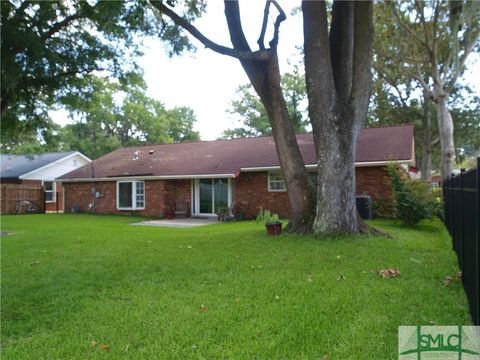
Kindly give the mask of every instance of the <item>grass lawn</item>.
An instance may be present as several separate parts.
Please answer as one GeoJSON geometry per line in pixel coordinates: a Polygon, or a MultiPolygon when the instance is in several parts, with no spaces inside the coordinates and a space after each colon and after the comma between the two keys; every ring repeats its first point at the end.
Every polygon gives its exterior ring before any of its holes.
{"type": "Polygon", "coordinates": [[[392,234],[394,239],[361,236],[338,239],[287,236],[268,238],[263,227],[253,222],[243,222],[186,229],[129,226],[132,217],[80,215],[27,215],[2,217],[2,230],[13,234],[1,238],[1,337],[2,359],[349,359],[397,359],[397,326],[420,324],[470,324],[467,302],[461,284],[454,280],[447,287],[442,281],[447,275],[455,279],[458,268],[449,237],[440,222],[425,222],[414,231],[386,221],[373,221],[375,226],[392,234]],[[374,271],[383,268],[398,268],[402,275],[397,278],[383,278],[374,271]]]}

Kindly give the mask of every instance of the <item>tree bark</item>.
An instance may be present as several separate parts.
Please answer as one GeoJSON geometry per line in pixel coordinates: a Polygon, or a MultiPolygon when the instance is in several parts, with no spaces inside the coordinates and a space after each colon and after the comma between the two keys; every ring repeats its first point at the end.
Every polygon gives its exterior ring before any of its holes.
{"type": "Polygon", "coordinates": [[[270,122],[278,156],[291,207],[291,213],[286,231],[291,233],[304,234],[312,232],[315,204],[314,190],[307,173],[296,139],[295,132],[282,91],[280,83],[280,75],[276,51],[272,53],[270,60],[261,64],[241,61],[242,65],[265,108],[270,122]]]}
{"type": "MultiPolygon", "coordinates": [[[[276,48],[272,46],[268,51],[269,55],[268,61],[255,61],[240,59],[241,64],[245,71],[252,85],[259,96],[266,110],[270,122],[278,156],[291,207],[291,213],[286,231],[291,233],[304,234],[312,232],[315,205],[314,190],[307,173],[298,145],[293,124],[289,116],[288,110],[280,84],[281,79],[276,48]]],[[[239,13],[238,2],[225,1],[225,13],[232,43],[236,50],[245,52],[250,50],[242,29],[239,13]]]]}
{"type": "Polygon", "coordinates": [[[441,150],[441,162],[440,169],[442,178],[445,178],[453,173],[453,163],[455,155],[455,150],[453,136],[454,129],[452,117],[447,105],[448,94],[436,87],[434,91],[437,114],[439,135],[441,150]]]}
{"type": "Polygon", "coordinates": [[[304,24],[304,44],[307,91],[309,103],[308,109],[314,136],[318,169],[317,207],[313,231],[318,234],[350,234],[359,232],[355,195],[355,148],[366,114],[370,92],[373,35],[372,6],[371,2],[335,2],[333,12],[336,19],[332,21],[332,27],[329,35],[325,2],[312,1],[302,1],[304,24]]]}
{"type": "Polygon", "coordinates": [[[7,95],[3,94],[2,93],[2,97],[0,101],[0,117],[3,118],[7,112],[7,110],[10,104],[9,103],[9,98],[7,95]]]}
{"type": "Polygon", "coordinates": [[[423,129],[422,150],[423,148],[422,157],[422,161],[421,176],[422,180],[431,183],[432,161],[432,153],[431,130],[431,101],[428,95],[424,95],[423,108],[423,129]]]}

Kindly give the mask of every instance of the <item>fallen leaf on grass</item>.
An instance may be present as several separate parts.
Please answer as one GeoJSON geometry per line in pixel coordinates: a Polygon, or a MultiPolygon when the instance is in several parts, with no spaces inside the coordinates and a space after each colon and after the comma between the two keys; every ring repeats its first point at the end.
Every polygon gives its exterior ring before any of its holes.
{"type": "Polygon", "coordinates": [[[91,343],[91,347],[96,347],[97,343],[96,339],[95,341],[94,339],[91,343]]]}
{"type": "Polygon", "coordinates": [[[347,279],[344,275],[340,275],[336,277],[336,280],[346,280],[347,279]]]}
{"type": "Polygon", "coordinates": [[[102,345],[101,344],[100,349],[106,351],[110,350],[110,346],[106,345],[102,345]]]}
{"type": "Polygon", "coordinates": [[[445,286],[447,286],[452,282],[452,278],[451,276],[447,276],[442,280],[444,281],[442,281],[445,286]]]}
{"type": "Polygon", "coordinates": [[[207,306],[203,304],[202,304],[199,309],[201,312],[208,312],[209,308],[208,310],[208,306],[207,306]]]}
{"type": "Polygon", "coordinates": [[[379,269],[377,273],[384,278],[392,278],[399,277],[401,273],[400,272],[398,269],[393,268],[390,268],[386,269],[379,269]]]}

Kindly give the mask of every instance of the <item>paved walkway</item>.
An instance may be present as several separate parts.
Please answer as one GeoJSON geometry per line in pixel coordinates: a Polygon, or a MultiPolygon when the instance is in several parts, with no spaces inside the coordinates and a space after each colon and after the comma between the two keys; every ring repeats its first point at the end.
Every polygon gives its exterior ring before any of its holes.
{"type": "Polygon", "coordinates": [[[184,218],[168,219],[156,220],[144,221],[131,224],[138,226],[156,226],[165,227],[186,228],[216,224],[219,223],[216,217],[212,218],[184,218]]]}

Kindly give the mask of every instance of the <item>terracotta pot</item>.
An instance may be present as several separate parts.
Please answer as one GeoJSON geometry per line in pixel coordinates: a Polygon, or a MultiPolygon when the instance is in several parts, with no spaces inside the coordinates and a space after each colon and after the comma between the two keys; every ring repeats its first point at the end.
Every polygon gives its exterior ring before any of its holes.
{"type": "Polygon", "coordinates": [[[282,223],[280,222],[276,222],[278,223],[267,224],[265,225],[267,230],[267,233],[272,236],[281,235],[282,231],[282,223]]]}

